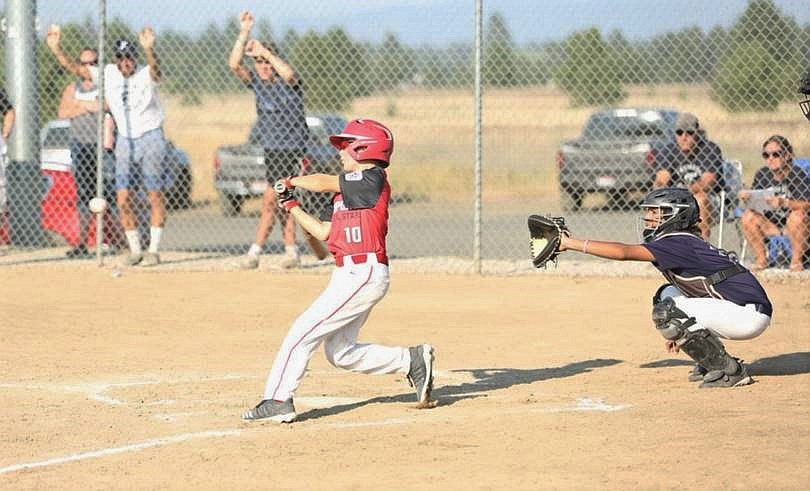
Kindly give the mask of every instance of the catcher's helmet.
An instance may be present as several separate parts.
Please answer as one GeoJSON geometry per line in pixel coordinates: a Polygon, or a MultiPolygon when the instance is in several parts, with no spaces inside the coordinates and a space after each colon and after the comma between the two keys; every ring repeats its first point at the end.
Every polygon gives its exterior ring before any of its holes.
{"type": "Polygon", "coordinates": [[[355,119],[348,123],[340,134],[330,136],[330,143],[340,150],[344,150],[356,161],[372,159],[383,162],[385,168],[389,165],[394,146],[393,136],[390,130],[379,122],[369,119],[355,119]]]}
{"type": "Polygon", "coordinates": [[[655,227],[648,227],[645,220],[643,236],[645,242],[649,242],[666,233],[689,230],[700,222],[700,212],[698,203],[690,191],[684,188],[661,188],[650,192],[645,198],[641,205],[642,210],[656,208],[661,210],[660,221],[655,227]]]}

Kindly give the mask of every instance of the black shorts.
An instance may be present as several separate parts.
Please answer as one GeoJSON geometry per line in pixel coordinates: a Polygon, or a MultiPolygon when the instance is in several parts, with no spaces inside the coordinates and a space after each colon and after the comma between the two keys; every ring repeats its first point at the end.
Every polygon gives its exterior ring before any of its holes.
{"type": "Polygon", "coordinates": [[[73,142],[70,147],[74,178],[77,188],[77,199],[80,204],[85,206],[90,200],[96,196],[96,170],[97,166],[96,161],[96,144],[92,143],[88,144],[73,142]]]}
{"type": "Polygon", "coordinates": [[[279,179],[291,176],[298,176],[302,174],[302,161],[305,150],[276,150],[264,149],[266,180],[270,186],[279,179]]]}

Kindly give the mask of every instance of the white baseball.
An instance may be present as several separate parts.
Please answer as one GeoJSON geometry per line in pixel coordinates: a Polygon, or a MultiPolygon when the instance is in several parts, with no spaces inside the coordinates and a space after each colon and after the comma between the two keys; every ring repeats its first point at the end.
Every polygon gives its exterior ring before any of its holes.
{"type": "Polygon", "coordinates": [[[96,197],[90,200],[88,204],[90,211],[98,214],[103,213],[106,209],[108,204],[106,200],[102,198],[96,197]]]}

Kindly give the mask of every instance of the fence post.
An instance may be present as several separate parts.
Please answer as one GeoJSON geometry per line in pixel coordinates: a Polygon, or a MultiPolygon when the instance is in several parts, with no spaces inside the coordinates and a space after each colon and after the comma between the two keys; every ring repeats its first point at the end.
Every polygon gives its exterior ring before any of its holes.
{"type": "MultiPolygon", "coordinates": [[[[106,8],[106,0],[99,0],[98,50],[97,55],[99,71],[97,124],[96,171],[96,197],[105,198],[104,187],[104,164],[105,150],[104,146],[105,132],[105,113],[104,108],[105,98],[104,94],[105,86],[105,79],[104,72],[105,62],[106,8]]],[[[103,222],[107,211],[103,212],[96,214],[96,257],[99,266],[103,266],[103,255],[102,246],[104,238],[103,222]]]]}
{"type": "Polygon", "coordinates": [[[474,217],[473,260],[475,273],[481,274],[482,270],[481,263],[481,222],[482,200],[482,96],[481,85],[482,51],[482,0],[475,0],[475,25],[474,88],[475,108],[474,112],[475,122],[475,164],[474,217]]]}
{"type": "Polygon", "coordinates": [[[39,143],[39,109],[37,95],[38,68],[36,56],[37,50],[36,25],[36,0],[9,0],[6,6],[6,68],[9,97],[14,107],[16,116],[8,147],[9,160],[7,175],[10,240],[12,245],[34,247],[40,246],[44,243],[41,203],[45,191],[43,177],[40,170],[39,143]]]}

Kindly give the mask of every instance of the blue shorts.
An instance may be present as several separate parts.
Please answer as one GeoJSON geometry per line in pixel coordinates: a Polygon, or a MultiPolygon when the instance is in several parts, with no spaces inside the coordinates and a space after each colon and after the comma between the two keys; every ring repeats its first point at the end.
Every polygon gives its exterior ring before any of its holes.
{"type": "Polygon", "coordinates": [[[130,139],[119,135],[116,143],[115,152],[116,161],[115,170],[116,190],[130,189],[142,183],[147,191],[160,191],[164,188],[165,168],[165,159],[167,147],[162,128],[158,128],[144,133],[140,138],[130,139]]]}

